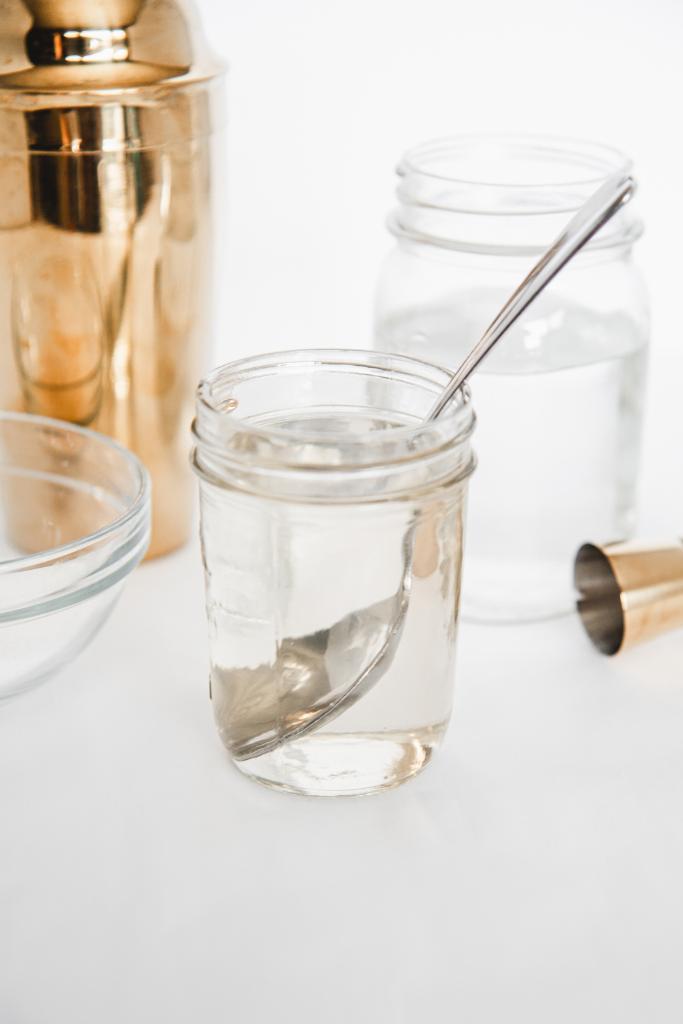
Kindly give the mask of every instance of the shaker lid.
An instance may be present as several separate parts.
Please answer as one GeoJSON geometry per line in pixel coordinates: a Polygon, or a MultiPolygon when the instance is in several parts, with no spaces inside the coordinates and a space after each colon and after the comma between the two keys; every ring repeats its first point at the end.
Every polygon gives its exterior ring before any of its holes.
{"type": "Polygon", "coordinates": [[[36,92],[89,92],[93,90],[115,90],[163,84],[188,84],[192,81],[211,78],[222,70],[219,62],[210,54],[190,0],[0,0],[0,88],[36,92]]]}

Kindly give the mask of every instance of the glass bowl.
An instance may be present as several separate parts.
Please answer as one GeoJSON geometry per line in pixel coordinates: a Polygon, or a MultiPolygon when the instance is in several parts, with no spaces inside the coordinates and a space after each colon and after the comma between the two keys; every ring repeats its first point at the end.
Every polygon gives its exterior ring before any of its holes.
{"type": "Polygon", "coordinates": [[[150,516],[150,488],[146,470],[133,454],[106,436],[64,422],[22,413],[0,412],[0,699],[13,695],[43,680],[75,657],[89,642],[106,619],[131,572],[143,558],[149,542],[150,516]]]}

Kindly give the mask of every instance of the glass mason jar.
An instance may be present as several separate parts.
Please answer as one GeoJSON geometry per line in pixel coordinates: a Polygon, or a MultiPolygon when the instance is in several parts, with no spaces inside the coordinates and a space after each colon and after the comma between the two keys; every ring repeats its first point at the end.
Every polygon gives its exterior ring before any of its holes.
{"type": "MultiPolygon", "coordinates": [[[[632,246],[642,232],[631,205],[619,213],[552,283],[494,351],[473,380],[472,389],[478,416],[479,469],[472,488],[462,612],[469,619],[512,621],[543,618],[570,610],[574,603],[572,568],[575,551],[588,537],[611,541],[627,538],[633,531],[648,344],[648,302],[642,279],[632,260],[632,246]]],[[[397,241],[381,271],[376,298],[375,343],[380,350],[413,355],[454,369],[522,278],[576,210],[611,172],[629,163],[623,155],[605,146],[550,138],[502,136],[461,136],[422,145],[408,152],[399,165],[398,205],[388,224],[397,241]]]]}
{"type": "Polygon", "coordinates": [[[205,571],[213,711],[221,738],[241,772],[266,784],[307,794],[352,794],[370,792],[401,783],[426,765],[442,738],[450,716],[459,596],[465,493],[473,462],[470,441],[474,418],[467,390],[457,395],[444,417],[429,425],[421,422],[448,378],[447,372],[421,361],[362,352],[322,350],[263,355],[221,367],[202,383],[198,394],[194,462],[200,481],[201,535],[205,571]]]}

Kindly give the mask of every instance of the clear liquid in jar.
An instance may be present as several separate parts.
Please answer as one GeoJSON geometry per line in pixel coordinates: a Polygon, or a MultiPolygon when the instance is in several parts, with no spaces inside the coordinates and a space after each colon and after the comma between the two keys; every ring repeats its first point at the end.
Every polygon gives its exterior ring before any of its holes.
{"type": "MultiPolygon", "coordinates": [[[[222,740],[244,773],[270,785],[310,794],[348,794],[368,792],[398,784],[425,767],[445,732],[451,710],[465,482],[438,496],[360,504],[288,503],[226,487],[202,486],[202,535],[205,554],[213,710],[222,740]],[[404,569],[403,542],[416,518],[409,601],[396,652],[385,674],[357,701],[332,720],[298,738],[288,739],[288,731],[298,715],[303,722],[319,692],[318,683],[307,676],[306,644],[340,626],[347,633],[336,642],[350,646],[357,642],[353,614],[392,599],[400,588],[404,569]],[[258,756],[249,756],[250,739],[275,738],[274,749],[258,756]]],[[[332,671],[333,684],[344,690],[374,650],[359,651],[355,666],[343,679],[332,671]]],[[[343,427],[348,436],[361,436],[369,427],[367,418],[349,415],[343,427]]],[[[285,420],[270,425],[301,427],[300,413],[285,420]]],[[[375,416],[369,429],[380,430],[390,424],[375,416]]],[[[378,634],[373,640],[375,651],[383,638],[378,634]]],[[[329,429],[339,431],[338,416],[329,429]]]]}
{"type": "MultiPolygon", "coordinates": [[[[575,605],[572,570],[575,553],[586,540],[601,542],[625,539],[633,532],[636,512],[637,482],[647,363],[646,339],[635,323],[621,312],[597,315],[578,306],[559,306],[541,296],[480,367],[470,382],[477,421],[476,441],[477,467],[470,489],[463,586],[463,618],[484,621],[535,620],[567,612],[575,605]]],[[[454,369],[481,333],[495,304],[488,290],[459,295],[458,304],[420,309],[388,319],[377,328],[377,349],[419,357],[454,369]]]]}

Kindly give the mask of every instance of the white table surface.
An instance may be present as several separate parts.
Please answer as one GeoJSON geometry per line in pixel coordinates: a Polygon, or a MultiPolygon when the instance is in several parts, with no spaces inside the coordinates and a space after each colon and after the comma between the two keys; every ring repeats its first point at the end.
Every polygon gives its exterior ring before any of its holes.
{"type": "MultiPolygon", "coordinates": [[[[208,697],[206,639],[200,559],[196,542],[178,554],[143,566],[132,576],[111,620],[78,660],[46,685],[0,706],[0,1024],[269,1024],[401,1024],[415,1019],[480,1024],[680,1024],[683,1012],[683,632],[674,634],[615,659],[602,658],[588,643],[575,617],[521,627],[460,626],[454,717],[443,748],[425,773],[398,790],[367,798],[309,799],[267,791],[233,770],[215,731],[208,697]]],[[[641,532],[672,537],[683,516],[680,384],[683,354],[654,345],[645,449],[641,532]]]]}
{"type": "MultiPolygon", "coordinates": [[[[473,1024],[681,1024],[683,1012],[683,634],[675,635],[611,661],[594,653],[574,619],[516,629],[461,628],[454,718],[443,749],[425,774],[401,789],[370,799],[309,800],[262,790],[232,769],[216,735],[209,704],[201,577],[196,546],[136,572],[110,622],[78,661],[48,685],[0,707],[0,1024],[398,1024],[420,1020],[473,1024]]],[[[652,290],[655,332],[643,488],[643,532],[665,536],[683,524],[680,208],[681,131],[671,112],[681,84],[680,1],[582,0],[555,9],[540,0],[475,4],[349,0],[343,3],[199,0],[213,43],[231,59],[231,263],[217,324],[220,357],[284,345],[365,343],[377,264],[389,243],[382,220],[392,203],[393,167],[402,149],[424,138],[459,131],[501,128],[603,138],[636,156],[648,231],[637,251],[652,290]]]]}
{"type": "Polygon", "coordinates": [[[683,940],[683,689],[680,633],[618,660],[603,659],[587,643],[575,618],[518,628],[461,627],[455,714],[443,751],[422,776],[398,790],[365,799],[308,799],[267,791],[233,770],[215,732],[208,697],[201,572],[195,544],[179,554],[139,569],[106,628],[70,670],[0,710],[0,1021],[4,1024],[131,1024],[139,1022],[397,1022],[412,1020],[495,1022],[681,1022],[683,940]]]}

